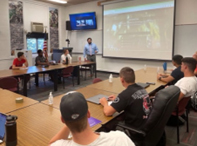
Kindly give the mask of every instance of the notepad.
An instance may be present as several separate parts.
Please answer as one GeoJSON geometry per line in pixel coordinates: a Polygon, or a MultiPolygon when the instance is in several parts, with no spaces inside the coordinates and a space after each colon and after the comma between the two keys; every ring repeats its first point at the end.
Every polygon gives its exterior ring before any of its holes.
{"type": "Polygon", "coordinates": [[[101,123],[101,121],[95,118],[91,117],[87,119],[89,120],[88,121],[91,128],[92,127],[100,123],[101,123]]]}

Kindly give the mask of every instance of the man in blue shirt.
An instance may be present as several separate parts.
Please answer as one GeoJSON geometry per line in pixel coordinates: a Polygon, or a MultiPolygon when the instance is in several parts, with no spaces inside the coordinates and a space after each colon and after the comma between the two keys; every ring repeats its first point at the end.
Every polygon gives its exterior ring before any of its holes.
{"type": "MultiPolygon", "coordinates": [[[[83,53],[85,61],[87,61],[87,60],[92,62],[96,62],[96,56],[95,56],[97,52],[98,54],[98,49],[96,45],[93,43],[92,44],[92,40],[93,39],[89,38],[87,40],[88,43],[85,45],[84,49],[84,53],[83,53]]],[[[90,69],[90,76],[93,76],[93,71],[94,73],[95,67],[94,69],[92,65],[90,69]]]]}

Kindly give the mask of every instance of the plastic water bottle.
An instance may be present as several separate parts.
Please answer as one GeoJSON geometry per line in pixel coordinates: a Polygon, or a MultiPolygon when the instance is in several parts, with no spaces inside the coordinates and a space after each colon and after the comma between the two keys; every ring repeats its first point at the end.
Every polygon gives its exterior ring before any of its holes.
{"type": "Polygon", "coordinates": [[[49,100],[49,105],[52,105],[53,103],[53,97],[52,92],[50,92],[48,100],[49,100]]]}
{"type": "Polygon", "coordinates": [[[113,75],[111,73],[109,77],[109,82],[112,83],[113,81],[113,75]]]}
{"type": "Polygon", "coordinates": [[[146,71],[147,67],[145,63],[144,67],[144,71],[146,71]]]}
{"type": "Polygon", "coordinates": [[[160,67],[157,67],[157,75],[159,73],[160,69],[160,67]]]}

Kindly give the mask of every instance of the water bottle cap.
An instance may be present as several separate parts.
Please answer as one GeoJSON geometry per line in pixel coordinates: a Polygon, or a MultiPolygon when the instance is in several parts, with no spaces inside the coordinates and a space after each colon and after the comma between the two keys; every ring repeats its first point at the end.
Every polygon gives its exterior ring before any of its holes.
{"type": "Polygon", "coordinates": [[[14,121],[18,118],[15,116],[14,116],[8,115],[6,119],[8,121],[14,121]]]}

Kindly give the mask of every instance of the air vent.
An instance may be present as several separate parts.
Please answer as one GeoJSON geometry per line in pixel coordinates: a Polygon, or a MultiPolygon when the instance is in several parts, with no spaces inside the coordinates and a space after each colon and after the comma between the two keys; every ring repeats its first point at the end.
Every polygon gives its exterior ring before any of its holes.
{"type": "Polygon", "coordinates": [[[36,32],[43,33],[44,27],[43,23],[31,22],[31,30],[32,32],[36,32]]]}

